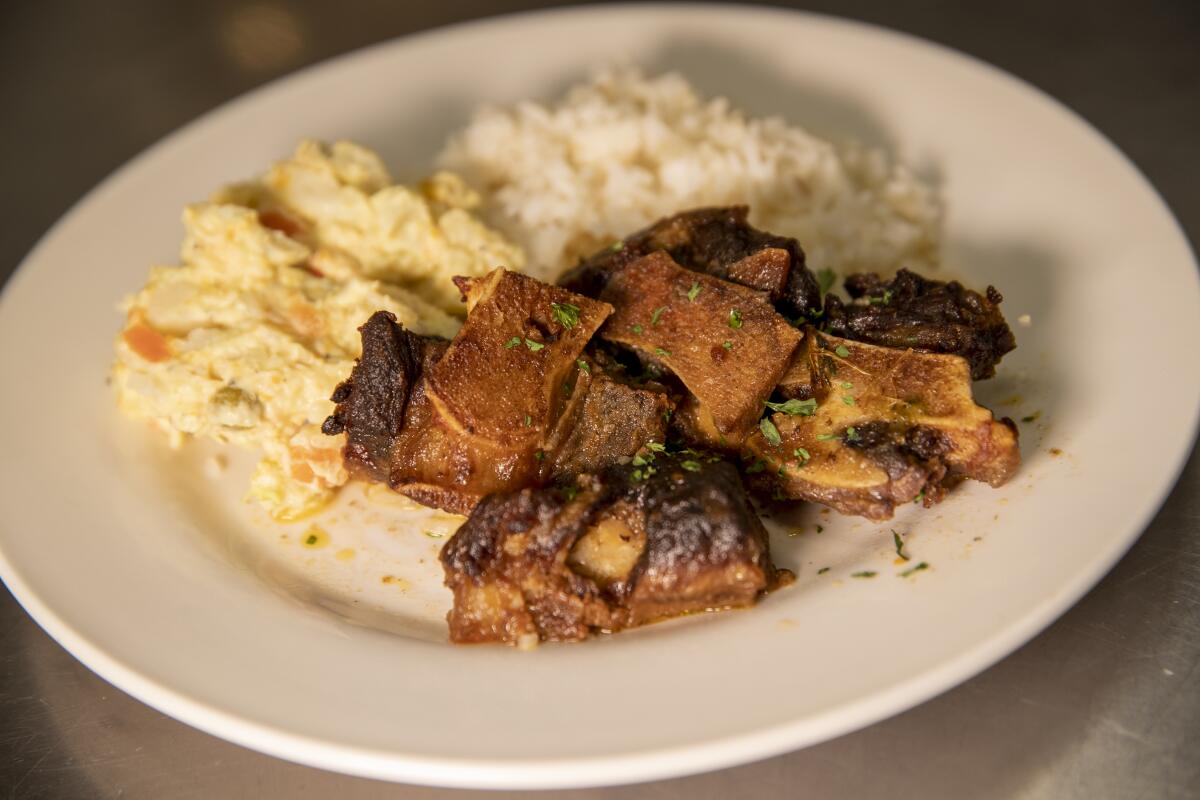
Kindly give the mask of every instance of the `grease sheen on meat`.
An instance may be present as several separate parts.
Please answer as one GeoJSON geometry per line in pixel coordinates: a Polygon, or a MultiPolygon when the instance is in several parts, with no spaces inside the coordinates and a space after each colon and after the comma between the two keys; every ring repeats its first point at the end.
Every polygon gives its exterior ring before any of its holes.
{"type": "Polygon", "coordinates": [[[970,363],[972,379],[978,380],[992,377],[1001,358],[1016,347],[1015,339],[999,308],[1003,298],[994,287],[988,286],[983,294],[965,288],[958,281],[944,282],[928,279],[902,268],[890,282],[872,274],[852,275],[845,280],[845,287],[854,302],[846,303],[832,293],[825,297],[824,327],[833,335],[884,346],[917,349],[962,356],[970,363]]]}
{"type": "Polygon", "coordinates": [[[958,356],[882,347],[830,336],[810,328],[781,387],[793,398],[813,401],[810,414],[774,413],[770,418],[779,438],[773,442],[760,430],[747,439],[747,446],[763,467],[756,479],[783,497],[818,502],[842,512],[880,520],[890,519],[897,505],[913,501],[924,491],[927,504],[939,499],[949,485],[966,477],[999,487],[1015,473],[1020,458],[1015,427],[1009,420],[996,420],[991,412],[973,402],[968,363],[958,356]]]}
{"type": "Polygon", "coordinates": [[[771,563],[767,534],[746,497],[736,470],[729,463],[688,461],[660,453],[652,458],[653,475],[626,466],[580,477],[568,488],[529,489],[486,497],[440,553],[447,584],[454,593],[454,606],[448,617],[452,641],[522,643],[532,640],[580,640],[597,631],[614,631],[696,611],[750,605],[782,577],[771,563]]]}
{"type": "Polygon", "coordinates": [[[652,252],[664,251],[683,267],[764,292],[780,311],[791,316],[813,316],[821,311],[819,287],[815,277],[807,267],[803,250],[797,240],[760,231],[747,224],[748,206],[691,209],[663,219],[585,260],[562,277],[560,284],[585,295],[598,297],[609,280],[628,264],[652,252]]]}
{"type": "Polygon", "coordinates": [[[361,329],[363,352],[350,377],[333,394],[338,407],[322,428],[329,434],[347,433],[344,460],[357,477],[386,482],[391,488],[422,503],[465,515],[488,493],[545,485],[567,471],[603,468],[631,455],[648,440],[663,441],[671,399],[651,388],[620,385],[583,357],[583,348],[610,310],[608,306],[524,276],[498,271],[482,279],[463,283],[471,308],[465,325],[452,342],[431,342],[402,329],[388,313],[377,313],[361,329]]]}

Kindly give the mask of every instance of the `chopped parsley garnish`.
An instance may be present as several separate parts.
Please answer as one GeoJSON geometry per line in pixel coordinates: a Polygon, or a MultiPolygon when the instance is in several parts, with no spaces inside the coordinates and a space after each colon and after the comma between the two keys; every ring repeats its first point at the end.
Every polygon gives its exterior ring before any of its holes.
{"type": "Polygon", "coordinates": [[[645,447],[654,452],[663,452],[667,449],[664,444],[652,441],[646,443],[645,447]]]}
{"type": "Polygon", "coordinates": [[[667,306],[663,306],[656,309],[652,312],[651,321],[651,326],[656,326],[659,322],[662,313],[666,310],[667,306]]]}
{"type": "Polygon", "coordinates": [[[824,268],[816,271],[816,277],[818,282],[819,290],[822,295],[826,294],[833,285],[835,281],[835,273],[830,268],[824,268]]]}
{"type": "Polygon", "coordinates": [[[722,345],[725,350],[731,350],[733,346],[733,342],[729,340],[725,340],[722,345]]]}
{"type": "Polygon", "coordinates": [[[521,337],[515,336],[503,344],[505,349],[511,349],[517,346],[521,343],[521,337]]]}
{"type": "Polygon", "coordinates": [[[639,334],[639,335],[643,332],[643,328],[640,324],[636,324],[632,326],[631,325],[631,329],[634,334],[639,334]]]}
{"type": "Polygon", "coordinates": [[[427,537],[435,539],[439,539],[444,537],[444,533],[439,531],[435,531],[430,529],[425,529],[423,532],[427,537]]]}
{"type": "Polygon", "coordinates": [[[577,359],[576,363],[579,370],[586,373],[590,373],[590,368],[587,362],[582,359],[577,359]]]}
{"type": "Polygon", "coordinates": [[[844,345],[838,345],[835,349],[835,353],[838,357],[845,358],[849,356],[850,352],[848,348],[844,345]]]}
{"type": "Polygon", "coordinates": [[[748,474],[752,474],[762,472],[766,466],[764,461],[760,459],[757,459],[744,471],[748,474]]]}
{"type": "Polygon", "coordinates": [[[887,305],[892,300],[892,291],[889,289],[885,289],[882,295],[869,297],[867,299],[868,305],[887,305]]]}
{"type": "Polygon", "coordinates": [[[543,349],[546,346],[542,343],[526,338],[524,342],[528,349],[533,352],[537,352],[543,349]]]}
{"type": "Polygon", "coordinates": [[[831,569],[828,567],[823,567],[818,570],[817,573],[819,575],[823,574],[829,571],[831,569]]]}
{"type": "Polygon", "coordinates": [[[760,431],[767,442],[773,446],[777,446],[781,444],[781,437],[778,430],[772,421],[768,418],[763,417],[759,424],[760,431]]]}
{"type": "Polygon", "coordinates": [[[668,357],[672,354],[669,351],[661,347],[655,347],[655,354],[659,357],[668,357]]]}
{"type": "Polygon", "coordinates": [[[909,561],[909,556],[903,552],[904,542],[898,533],[892,528],[893,540],[897,556],[905,561],[909,561]]]}
{"type": "Polygon", "coordinates": [[[818,524],[815,527],[817,533],[819,534],[823,533],[824,529],[822,525],[818,524]]]}
{"type": "Polygon", "coordinates": [[[861,439],[854,426],[849,426],[851,427],[847,427],[845,433],[847,442],[851,442],[860,441],[861,439]]]}
{"type": "Polygon", "coordinates": [[[810,453],[804,448],[799,447],[794,449],[793,454],[800,461],[802,465],[811,459],[810,453]]]}
{"type": "Polygon", "coordinates": [[[687,293],[688,300],[694,302],[697,296],[701,293],[702,289],[698,282],[693,282],[687,293]]]}
{"type": "Polygon", "coordinates": [[[924,501],[925,497],[925,490],[922,489],[914,500],[914,504],[918,504],[924,501]]]}
{"type": "Polygon", "coordinates": [[[728,318],[728,326],[732,329],[739,329],[742,327],[743,323],[742,315],[738,309],[735,308],[730,310],[728,318]]]}
{"type": "Polygon", "coordinates": [[[694,460],[685,460],[680,462],[680,467],[688,471],[697,472],[702,468],[700,463],[694,460]]]}
{"type": "Polygon", "coordinates": [[[927,570],[929,566],[927,562],[923,561],[899,573],[898,577],[907,577],[919,571],[927,570]]]}
{"type": "Polygon", "coordinates": [[[824,441],[835,440],[840,438],[838,435],[830,433],[817,434],[816,439],[819,441],[824,441]]]}
{"type": "Polygon", "coordinates": [[[305,540],[305,544],[309,546],[315,545],[319,540],[315,534],[309,534],[305,540]]]}
{"type": "Polygon", "coordinates": [[[524,424],[527,428],[531,426],[532,420],[530,415],[526,414],[524,417],[524,424]]]}
{"type": "Polygon", "coordinates": [[[840,385],[842,389],[847,390],[853,388],[853,384],[850,382],[843,381],[840,385]]]}
{"type": "Polygon", "coordinates": [[[567,501],[573,500],[577,495],[579,491],[578,487],[574,485],[567,485],[562,487],[562,491],[567,501]]]}
{"type": "Polygon", "coordinates": [[[631,462],[634,466],[644,466],[651,462],[645,457],[641,455],[633,455],[631,462]]]}
{"type": "Polygon", "coordinates": [[[810,416],[814,414],[817,408],[817,402],[815,398],[811,398],[806,400],[801,400],[793,398],[781,403],[766,402],[766,406],[770,409],[790,415],[810,416]]]}
{"type": "Polygon", "coordinates": [[[876,576],[878,572],[869,570],[865,570],[852,573],[850,577],[857,578],[872,578],[876,576]]]}
{"type": "Polygon", "coordinates": [[[535,459],[540,462],[545,459],[545,452],[541,450],[537,450],[534,454],[535,459]]]}
{"type": "Polygon", "coordinates": [[[853,406],[857,403],[854,397],[850,395],[843,395],[842,398],[844,404],[848,406],[853,406]]]}
{"type": "Polygon", "coordinates": [[[552,317],[564,327],[568,329],[572,328],[579,323],[579,307],[568,303],[551,303],[552,317]]]}
{"type": "Polygon", "coordinates": [[[1030,423],[1036,421],[1040,417],[1041,413],[1040,411],[1036,411],[1031,414],[1023,417],[1022,417],[1021,421],[1024,423],[1030,423]]]}
{"type": "Polygon", "coordinates": [[[623,249],[625,245],[624,241],[618,241],[613,244],[610,248],[613,252],[617,252],[623,249]]]}

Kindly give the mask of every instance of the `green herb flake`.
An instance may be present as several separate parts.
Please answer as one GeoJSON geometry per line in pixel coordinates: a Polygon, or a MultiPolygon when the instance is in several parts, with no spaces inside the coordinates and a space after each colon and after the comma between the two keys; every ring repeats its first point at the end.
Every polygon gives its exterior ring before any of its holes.
{"type": "Polygon", "coordinates": [[[610,246],[610,250],[614,252],[618,252],[623,249],[625,245],[625,241],[618,241],[610,246]]]}
{"type": "Polygon", "coordinates": [[[579,494],[579,488],[574,485],[567,485],[560,488],[566,500],[571,501],[579,494]]]}
{"type": "Polygon", "coordinates": [[[644,479],[644,474],[642,469],[635,469],[631,474],[632,480],[636,481],[640,481],[644,479]]]}
{"type": "Polygon", "coordinates": [[[849,349],[844,345],[839,345],[834,349],[835,354],[839,357],[844,358],[848,357],[850,353],[849,349]]]}
{"type": "Polygon", "coordinates": [[[842,398],[843,403],[848,406],[853,406],[857,403],[854,397],[850,395],[843,395],[842,398]]]}
{"type": "Polygon", "coordinates": [[[521,337],[515,336],[503,344],[505,349],[511,349],[517,346],[521,343],[521,337]]]}
{"type": "Polygon", "coordinates": [[[816,271],[816,277],[818,282],[819,290],[822,295],[826,294],[832,287],[836,278],[835,273],[830,268],[824,268],[816,271]]]}
{"type": "Polygon", "coordinates": [[[640,324],[636,324],[631,327],[632,332],[639,335],[643,332],[643,328],[640,324]]]}
{"type": "Polygon", "coordinates": [[[661,347],[656,347],[655,352],[656,356],[660,357],[668,357],[672,354],[669,351],[661,347]]]}
{"type": "Polygon", "coordinates": [[[914,504],[918,504],[923,502],[925,498],[925,490],[921,490],[917,496],[914,500],[914,504]]]}
{"type": "Polygon", "coordinates": [[[652,312],[651,321],[651,326],[657,326],[661,317],[667,306],[663,306],[656,309],[652,312]]]}
{"type": "Polygon", "coordinates": [[[646,443],[645,447],[653,452],[663,452],[667,449],[664,444],[652,441],[646,443]]]}
{"type": "Polygon", "coordinates": [[[640,455],[636,455],[632,457],[631,463],[635,466],[646,466],[649,462],[646,458],[640,455]]]}
{"type": "Polygon", "coordinates": [[[929,568],[929,564],[923,561],[899,573],[897,577],[907,577],[917,572],[925,570],[929,568]]]}
{"type": "Polygon", "coordinates": [[[851,382],[847,382],[843,381],[840,385],[843,390],[848,390],[854,387],[851,382]]]}
{"type": "Polygon", "coordinates": [[[687,297],[689,301],[694,302],[697,296],[701,293],[702,289],[698,282],[693,282],[687,293],[687,297]]]}
{"type": "Polygon", "coordinates": [[[868,305],[887,305],[891,301],[893,293],[890,289],[885,289],[881,295],[877,296],[868,297],[867,300],[868,305]]]}
{"type": "Polygon", "coordinates": [[[816,574],[820,575],[824,574],[830,571],[830,567],[823,567],[818,570],[816,574]]]}
{"type": "Polygon", "coordinates": [[[793,455],[800,461],[802,465],[810,460],[811,456],[809,452],[805,448],[800,447],[793,449],[793,455]]]}
{"type": "Polygon", "coordinates": [[[541,450],[537,450],[534,454],[535,459],[539,462],[545,460],[545,452],[541,450]]]}
{"type": "Polygon", "coordinates": [[[878,572],[869,570],[865,570],[852,573],[851,576],[853,578],[872,578],[876,576],[878,572]]]}
{"type": "Polygon", "coordinates": [[[893,528],[892,530],[893,540],[897,556],[905,561],[908,561],[910,557],[903,552],[904,543],[903,540],[897,532],[893,528]]]}
{"type": "Polygon", "coordinates": [[[760,459],[757,459],[744,471],[748,474],[753,474],[761,472],[765,469],[765,462],[760,459]]]}
{"type": "Polygon", "coordinates": [[[317,536],[311,533],[305,540],[305,544],[309,546],[315,545],[319,540],[317,536]]]}
{"type": "Polygon", "coordinates": [[[730,340],[725,340],[722,345],[725,350],[732,350],[733,346],[733,342],[730,340]]]}
{"type": "Polygon", "coordinates": [[[526,414],[524,417],[524,423],[525,427],[530,427],[532,423],[531,415],[526,414]]]}
{"type": "Polygon", "coordinates": [[[1036,411],[1031,414],[1021,418],[1021,422],[1026,423],[1031,423],[1039,419],[1041,415],[1041,411],[1036,411]]]}
{"type": "Polygon", "coordinates": [[[823,525],[817,524],[815,527],[817,533],[819,534],[823,533],[824,529],[823,525]]]}
{"type": "Polygon", "coordinates": [[[790,415],[810,416],[814,414],[818,405],[816,399],[812,398],[805,400],[801,400],[792,398],[782,403],[777,403],[767,402],[766,405],[770,409],[790,415]]]}
{"type": "Polygon", "coordinates": [[[767,442],[773,446],[777,446],[781,444],[781,437],[777,428],[769,418],[764,417],[759,424],[760,431],[767,442]]]}
{"type": "Polygon", "coordinates": [[[696,472],[700,471],[701,467],[700,463],[694,460],[685,460],[680,462],[680,467],[687,471],[696,472]]]}
{"type": "Polygon", "coordinates": [[[524,342],[528,349],[532,352],[537,352],[545,348],[545,344],[526,338],[524,342]]]}
{"type": "Polygon", "coordinates": [[[837,434],[827,433],[817,434],[816,439],[819,441],[823,441],[836,440],[840,438],[837,434]]]}
{"type": "Polygon", "coordinates": [[[579,370],[585,373],[590,373],[590,367],[587,362],[582,359],[577,359],[576,363],[579,370]]]}
{"type": "Polygon", "coordinates": [[[743,324],[743,319],[739,310],[735,308],[730,310],[728,318],[728,326],[732,329],[740,329],[743,324]]]}
{"type": "Polygon", "coordinates": [[[846,427],[845,433],[847,442],[853,442],[860,441],[861,439],[854,426],[846,427]]]}
{"type": "Polygon", "coordinates": [[[444,537],[444,533],[439,531],[435,531],[430,529],[425,529],[423,532],[425,536],[434,539],[439,539],[444,537]]]}
{"type": "Polygon", "coordinates": [[[579,323],[579,307],[568,303],[551,303],[552,317],[564,327],[568,329],[572,328],[579,323]]]}

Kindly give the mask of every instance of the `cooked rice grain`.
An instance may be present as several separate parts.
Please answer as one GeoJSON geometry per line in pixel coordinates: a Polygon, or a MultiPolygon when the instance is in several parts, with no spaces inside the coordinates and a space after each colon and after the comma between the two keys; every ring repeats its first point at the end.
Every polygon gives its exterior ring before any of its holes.
{"type": "Polygon", "coordinates": [[[813,268],[828,267],[842,274],[860,270],[891,271],[902,266],[926,270],[937,267],[941,206],[936,193],[901,164],[892,164],[881,150],[824,141],[776,117],[750,119],[723,97],[704,101],[681,75],[670,73],[648,79],[636,68],[602,70],[589,82],[575,86],[555,105],[524,102],[510,108],[485,108],[447,144],[439,160],[483,191],[484,217],[527,250],[529,273],[551,279],[582,256],[658,219],[684,209],[710,205],[749,204],[752,223],[771,232],[793,236],[801,242],[813,268]]]}

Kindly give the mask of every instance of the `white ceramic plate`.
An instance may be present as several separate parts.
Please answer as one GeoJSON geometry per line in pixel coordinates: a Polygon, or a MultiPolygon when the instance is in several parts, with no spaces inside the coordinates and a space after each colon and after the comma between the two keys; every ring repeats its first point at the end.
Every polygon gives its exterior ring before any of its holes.
{"type": "Polygon", "coordinates": [[[1104,139],[1054,101],[994,69],[939,47],[869,27],[798,14],[749,9],[621,7],[492,20],[390,43],[304,71],[225,106],[165,140],[111,177],[66,216],[27,259],[0,304],[0,417],[7,423],[0,471],[0,566],[6,584],[43,627],[100,675],[149,704],[213,734],[282,757],[345,772],[414,782],[483,787],[551,787],[628,782],[714,769],[817,742],[894,714],[966,679],[1032,637],[1091,587],[1132,543],[1169,489],[1194,438],[1199,387],[1200,298],[1195,263],[1172,216],[1138,172],[1104,139]],[[978,284],[1002,287],[1008,317],[1032,316],[997,378],[979,390],[1002,414],[1042,416],[1022,427],[1025,467],[1008,488],[965,486],[932,512],[909,508],[887,527],[807,513],[773,538],[778,560],[800,578],[752,611],[702,617],[531,654],[498,647],[455,648],[444,642],[445,593],[434,557],[439,520],[350,495],[326,520],[336,546],[308,552],[241,503],[242,464],[215,481],[204,474],[202,447],[172,454],[140,428],[117,419],[105,381],[119,296],[141,284],[149,264],[175,261],[181,206],[288,153],[299,136],[358,139],[380,149],[401,176],[427,171],[442,138],[478,104],[550,96],[618,54],[655,68],[680,67],[707,93],[725,93],[753,113],[778,112],[825,135],[859,135],[938,177],[949,206],[947,267],[978,284]],[[910,535],[909,550],[932,569],[900,579],[888,527],[910,535]]]}

